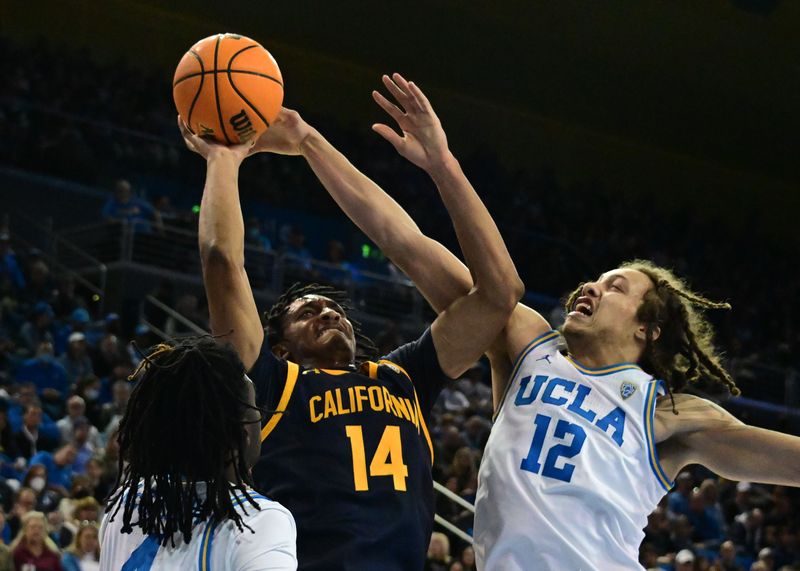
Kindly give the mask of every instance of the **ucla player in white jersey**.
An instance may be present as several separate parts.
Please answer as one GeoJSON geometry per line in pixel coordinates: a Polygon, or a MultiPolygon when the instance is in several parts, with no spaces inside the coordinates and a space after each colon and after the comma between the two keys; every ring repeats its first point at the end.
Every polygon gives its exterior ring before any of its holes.
{"type": "Polygon", "coordinates": [[[144,360],[136,375],[137,383],[120,426],[120,474],[101,526],[101,569],[111,571],[155,571],[162,570],[235,571],[296,570],[296,523],[286,508],[252,490],[250,470],[259,455],[261,412],[255,405],[255,392],[235,351],[210,337],[182,341],[175,346],[161,345],[144,360]]]}
{"type": "MultiPolygon", "coordinates": [[[[716,384],[738,395],[738,390],[719,363],[712,342],[711,327],[695,309],[728,307],[695,295],[668,270],[640,261],[606,272],[596,281],[582,285],[569,299],[567,320],[561,334],[551,331],[547,321],[532,309],[519,303],[491,352],[496,420],[482,462],[476,508],[475,545],[479,570],[609,570],[639,568],[637,554],[647,517],[684,465],[700,463],[729,479],[800,486],[800,442],[799,438],[745,425],[713,402],[681,392],[695,382],[716,384]]],[[[337,152],[307,157],[324,186],[344,211],[415,284],[439,313],[473,286],[469,270],[440,244],[424,236],[400,206],[337,152]]],[[[395,103],[374,91],[373,98],[399,125],[402,135],[383,124],[372,127],[403,156],[429,173],[442,193],[470,185],[457,168],[440,123],[423,92],[398,74],[382,78],[395,103]]],[[[306,142],[317,135],[296,113],[285,111],[256,145],[256,149],[306,156],[306,142]]]]}

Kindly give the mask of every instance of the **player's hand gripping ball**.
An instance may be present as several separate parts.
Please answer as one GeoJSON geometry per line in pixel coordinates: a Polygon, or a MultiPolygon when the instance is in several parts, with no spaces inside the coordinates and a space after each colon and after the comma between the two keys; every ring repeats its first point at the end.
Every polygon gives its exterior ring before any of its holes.
{"type": "Polygon", "coordinates": [[[257,42],[246,37],[233,34],[217,34],[197,42],[181,59],[175,73],[173,83],[173,97],[179,114],[193,133],[204,138],[210,138],[224,144],[237,144],[246,142],[261,135],[277,117],[283,101],[283,79],[277,63],[270,53],[257,42]]]}

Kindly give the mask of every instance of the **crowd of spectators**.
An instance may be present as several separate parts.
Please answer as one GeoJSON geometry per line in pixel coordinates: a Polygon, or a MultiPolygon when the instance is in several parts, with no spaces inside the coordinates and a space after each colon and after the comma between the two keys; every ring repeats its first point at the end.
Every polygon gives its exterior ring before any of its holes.
{"type": "MultiPolygon", "coordinates": [[[[131,388],[127,379],[140,356],[126,343],[117,314],[91,315],[67,276],[52,276],[46,262],[34,253],[13,252],[6,231],[0,234],[0,408],[2,539],[0,561],[46,561],[38,569],[57,569],[57,558],[66,569],[93,569],[97,551],[97,517],[118,469],[113,432],[131,388]]],[[[714,219],[714,215],[652,207],[645,195],[635,198],[619,195],[595,182],[564,184],[544,166],[514,173],[504,169],[489,152],[462,158],[462,164],[499,224],[528,288],[556,298],[576,283],[626,259],[642,256],[674,267],[708,296],[731,300],[735,313],[714,317],[729,368],[747,395],[757,399],[767,370],[778,387],[779,400],[793,406],[800,405],[797,310],[791,302],[775,307],[775,300],[792,300],[800,293],[793,266],[782,248],[714,219]]],[[[202,189],[202,167],[177,141],[168,78],[134,69],[123,62],[103,66],[83,54],[57,50],[44,44],[22,49],[0,40],[0,59],[9,79],[0,85],[0,163],[98,186],[106,186],[122,172],[135,172],[155,200],[150,203],[117,184],[102,214],[107,220],[134,217],[144,232],[165,224],[194,222],[188,208],[174,208],[159,188],[202,189]]],[[[679,477],[676,487],[650,517],[640,555],[643,566],[683,571],[800,568],[800,497],[787,488],[721,481],[696,466],[679,477]]],[[[435,407],[432,431],[437,449],[434,477],[452,492],[474,502],[479,462],[491,425],[491,397],[486,366],[478,363],[460,380],[447,385],[435,407]]],[[[361,169],[394,195],[432,236],[456,248],[445,210],[435,201],[433,184],[376,137],[321,120],[313,120],[361,169]]],[[[244,197],[323,216],[342,217],[302,161],[262,155],[247,161],[240,182],[244,197]]],[[[265,250],[280,248],[302,261],[326,257],[349,272],[359,254],[334,241],[323,251],[311,251],[300,227],[280,228],[254,216],[246,217],[247,243],[265,250]]],[[[431,539],[429,570],[474,570],[474,553],[455,536],[438,533],[431,539]]],[[[473,522],[469,512],[440,497],[436,511],[469,533],[473,522]]],[[[380,347],[391,348],[405,340],[391,323],[375,337],[380,347]]],[[[203,319],[202,299],[183,295],[180,311],[203,319]]],[[[145,326],[136,326],[133,334],[141,347],[155,340],[145,326]]],[[[181,324],[173,323],[169,333],[180,333],[181,324]]]]}

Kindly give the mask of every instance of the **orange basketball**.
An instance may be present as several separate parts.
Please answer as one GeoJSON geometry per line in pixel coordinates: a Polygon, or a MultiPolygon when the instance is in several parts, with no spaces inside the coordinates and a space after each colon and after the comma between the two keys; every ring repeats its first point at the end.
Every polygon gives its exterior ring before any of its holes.
{"type": "Polygon", "coordinates": [[[193,133],[227,144],[242,143],[257,137],[266,130],[279,113],[283,98],[283,82],[281,73],[276,62],[269,52],[253,39],[233,34],[218,34],[199,41],[184,55],[177,67],[173,82],[173,96],[178,112],[193,133]]]}

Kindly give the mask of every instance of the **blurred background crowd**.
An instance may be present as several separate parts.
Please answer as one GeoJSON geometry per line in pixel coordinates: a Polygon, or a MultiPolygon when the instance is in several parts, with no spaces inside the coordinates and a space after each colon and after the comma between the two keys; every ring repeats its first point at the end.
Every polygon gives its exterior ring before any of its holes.
{"type": "MultiPolygon", "coordinates": [[[[70,272],[52,267],[41,250],[16,245],[13,217],[4,219],[0,236],[0,570],[98,569],[98,521],[119,467],[115,431],[132,389],[129,377],[141,359],[140,351],[160,341],[149,322],[171,337],[189,332],[176,318],[108,304],[101,309],[70,272]]],[[[562,319],[557,300],[578,283],[629,258],[642,257],[673,267],[708,297],[730,300],[735,311],[713,316],[726,364],[746,396],[762,405],[737,408],[736,399],[726,402],[739,416],[763,426],[796,433],[794,408],[800,405],[800,333],[794,301],[800,293],[790,246],[759,237],[716,217],[624,195],[596,180],[563,184],[556,172],[533,159],[530,169],[510,171],[487,149],[459,158],[498,223],[529,292],[525,299],[545,313],[555,327],[562,319]]],[[[203,172],[201,161],[181,147],[165,79],[116,61],[113,65],[94,63],[84,54],[41,43],[34,48],[17,46],[0,38],[0,62],[7,76],[0,86],[0,166],[103,190],[90,217],[110,223],[122,222],[167,250],[163,228],[195,229],[203,172]]],[[[800,568],[800,497],[794,489],[721,480],[697,465],[678,476],[676,486],[649,518],[640,558],[646,569],[771,571],[800,568]]],[[[261,155],[247,161],[240,180],[249,245],[264,252],[290,255],[298,277],[349,287],[365,271],[400,279],[397,271],[355,229],[351,229],[301,159],[261,155]],[[334,239],[310,221],[309,215],[331,221],[344,229],[334,239]],[[324,260],[341,271],[332,275],[312,269],[312,260],[324,260]]],[[[432,433],[436,448],[435,479],[456,494],[474,503],[480,457],[490,431],[492,407],[487,364],[478,362],[462,378],[447,385],[435,406],[432,433]]],[[[401,202],[426,232],[458,251],[448,218],[429,181],[368,130],[313,116],[308,117],[359,167],[401,202]]],[[[427,568],[432,571],[474,570],[473,550],[457,536],[439,531],[432,537],[427,568]]],[[[164,277],[154,294],[188,320],[204,328],[207,321],[203,298],[164,277]]],[[[420,332],[383,318],[368,327],[381,350],[387,352],[420,332]]],[[[440,495],[436,512],[470,534],[473,515],[440,495]]],[[[26,215],[43,221],[34,206],[26,215]]]]}

